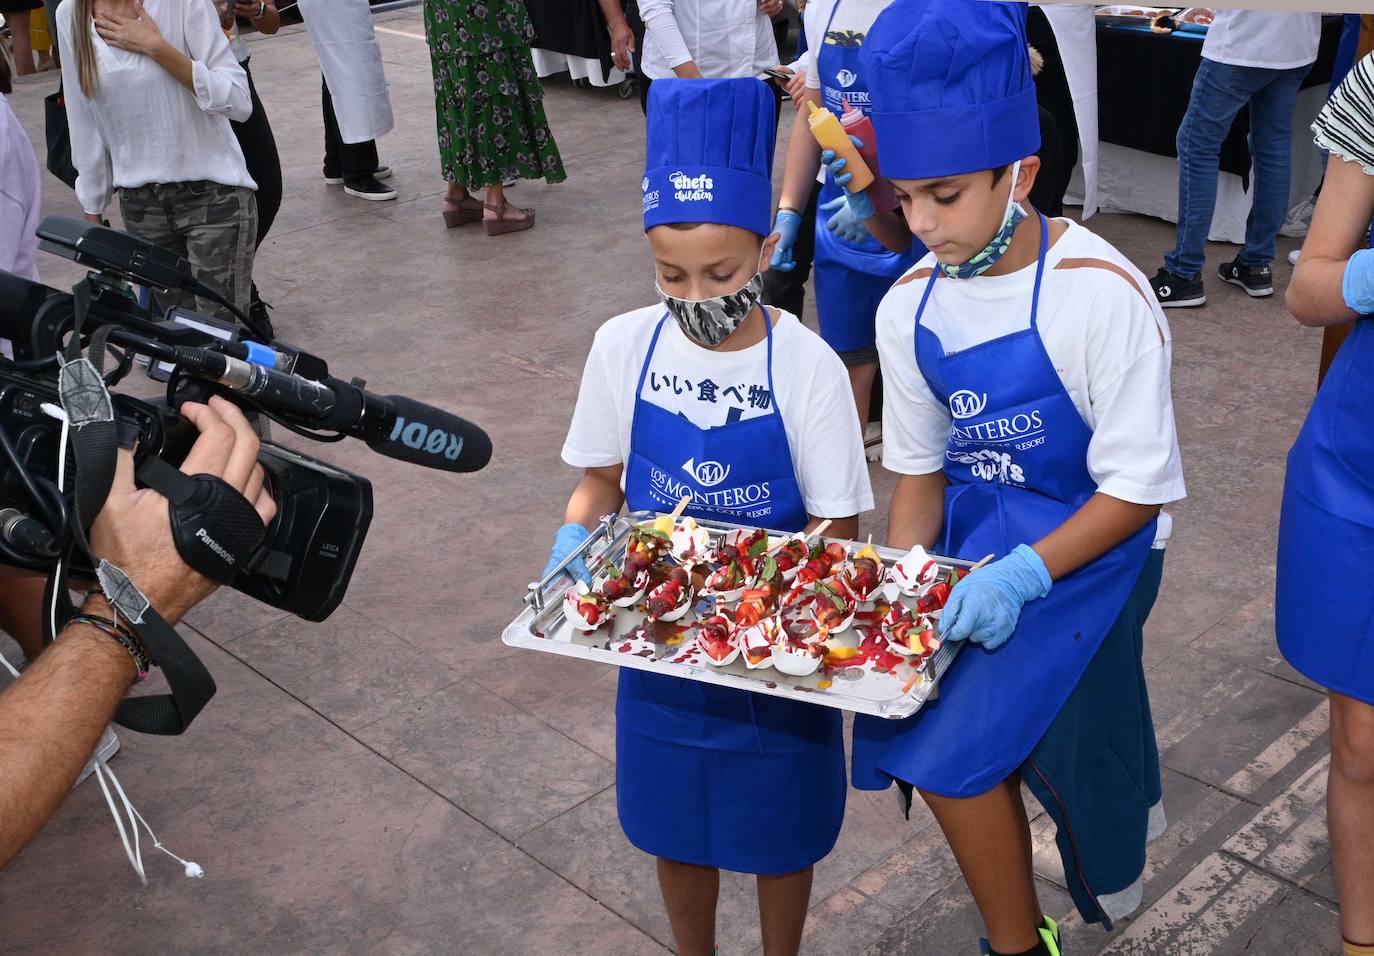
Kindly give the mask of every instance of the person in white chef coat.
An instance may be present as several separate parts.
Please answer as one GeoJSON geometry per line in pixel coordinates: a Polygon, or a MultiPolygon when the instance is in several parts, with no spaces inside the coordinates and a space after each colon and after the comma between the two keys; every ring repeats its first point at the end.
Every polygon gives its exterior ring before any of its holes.
{"type": "Polygon", "coordinates": [[[322,99],[325,129],[324,179],[329,185],[342,185],[348,195],[371,201],[395,200],[397,192],[383,181],[392,176],[390,167],[380,164],[375,140],[392,129],[394,122],[386,78],[367,0],[299,0],[299,6],[323,72],[322,99]]]}

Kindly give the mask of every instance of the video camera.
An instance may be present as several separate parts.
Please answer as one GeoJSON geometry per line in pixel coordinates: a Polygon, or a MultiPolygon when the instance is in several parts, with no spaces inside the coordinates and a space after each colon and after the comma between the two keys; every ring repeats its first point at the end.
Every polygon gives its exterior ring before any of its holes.
{"type": "Polygon", "coordinates": [[[444,471],[467,472],[483,468],[491,456],[490,438],[473,424],[408,398],[368,393],[362,380],[335,379],[323,358],[252,333],[253,323],[213,289],[198,281],[186,260],[114,229],[55,215],[39,225],[40,247],[94,269],[67,294],[0,270],[0,519],[0,563],[52,572],[46,609],[65,604],[67,614],[44,614],[49,641],[71,613],[64,582],[68,572],[98,579],[118,611],[129,617],[168,677],[174,713],[135,717],[136,729],[157,733],[180,733],[214,692],[213,682],[171,629],[142,601],[122,605],[112,592],[121,590],[89,556],[85,534],[109,491],[117,447],[134,448],[137,479],[168,497],[177,550],[189,566],[254,598],[312,621],[323,621],[342,600],[372,518],[372,489],[368,479],[264,439],[258,457],[278,513],[265,535],[243,512],[243,496],[219,494],[208,477],[188,478],[177,471],[198,431],[176,411],[182,403],[221,395],[258,420],[269,420],[297,434],[323,443],[358,437],[380,454],[444,471]],[[249,329],[176,307],[159,319],[139,304],[133,284],[162,292],[183,290],[217,301],[249,329]],[[106,390],[131,372],[136,355],[146,359],[149,376],[166,382],[162,401],[150,401],[106,390]],[[200,674],[183,675],[181,699],[171,659],[200,674]],[[139,625],[142,610],[153,624],[148,635],[139,625]],[[110,373],[103,370],[107,352],[118,359],[110,373]]]}

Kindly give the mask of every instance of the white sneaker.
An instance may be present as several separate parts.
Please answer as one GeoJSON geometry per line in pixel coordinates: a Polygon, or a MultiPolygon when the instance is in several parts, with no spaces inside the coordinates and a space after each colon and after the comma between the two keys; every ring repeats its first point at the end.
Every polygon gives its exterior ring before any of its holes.
{"type": "Polygon", "coordinates": [[[1296,265],[1300,257],[1301,249],[1294,249],[1288,254],[1287,258],[1290,265],[1296,265]]]}
{"type": "Polygon", "coordinates": [[[78,786],[94,772],[94,764],[96,759],[107,761],[113,757],[120,749],[121,745],[112,725],[107,725],[102,734],[91,760],[86,765],[82,772],[73,785],[73,789],[78,786]]]}
{"type": "Polygon", "coordinates": [[[864,435],[865,458],[870,462],[880,462],[882,458],[882,427],[880,422],[870,422],[865,426],[864,435]]]}

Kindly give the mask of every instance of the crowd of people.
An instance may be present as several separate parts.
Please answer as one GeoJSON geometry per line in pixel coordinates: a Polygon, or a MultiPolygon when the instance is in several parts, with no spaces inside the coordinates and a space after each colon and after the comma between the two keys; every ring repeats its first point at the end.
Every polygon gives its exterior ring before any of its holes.
{"type": "MultiPolygon", "coordinates": [[[[1146,847],[1165,827],[1159,758],[1142,661],[1143,629],[1159,589],[1172,522],[1164,507],[1186,495],[1171,392],[1172,337],[1162,308],[1203,305],[1203,251],[1215,201],[1219,149],[1239,110],[1250,107],[1255,186],[1245,246],[1217,275],[1255,297],[1271,296],[1275,239],[1287,211],[1293,102],[1317,55],[1320,15],[1221,10],[1211,26],[1179,141],[1178,241],[1152,280],[1100,235],[1061,214],[1081,142],[1053,28],[1040,9],[965,0],[810,0],[794,61],[781,64],[773,28],[783,0],[600,0],[617,65],[637,72],[646,124],[641,206],[660,300],[603,324],[589,354],[561,458],[580,471],[545,572],[567,565],[605,513],[674,507],[657,476],[670,472],[694,494],[687,515],[799,533],[825,523],[843,539],[875,505],[866,453],[896,475],[884,544],[994,561],[957,584],[939,623],[944,639],[971,642],[943,682],[941,705],[902,721],[856,718],[848,771],[838,710],[623,669],[615,709],[619,822],[630,842],[653,857],[678,952],[713,954],[720,869],[756,874],[763,948],[769,956],[800,951],[815,864],[835,846],[849,785],[921,797],[942,828],[984,922],[988,956],[1060,956],[1061,932],[1037,900],[1023,783],[1054,818],[1069,891],[1084,922],[1108,925],[1139,907],[1146,847]],[[874,184],[857,189],[851,159],[817,143],[809,119],[827,114],[869,124],[852,145],[874,159],[874,184]],[[780,117],[796,108],[776,199],[772,180],[780,117]],[[768,489],[742,508],[716,484],[768,489]],[[702,384],[686,393],[649,384],[670,375],[702,384]],[[820,331],[799,320],[809,280],[820,331]],[[727,466],[708,479],[682,467],[683,459],[727,466]],[[1046,655],[1043,640],[1071,632],[1076,639],[1046,655]],[[758,805],[769,806],[775,826],[751,826],[758,805]],[[734,399],[705,382],[739,382],[734,399]],[[706,793],[716,811],[693,813],[706,793]]],[[[1300,323],[1349,329],[1289,458],[1278,549],[1277,639],[1286,658],[1331,693],[1330,829],[1347,956],[1374,955],[1374,638],[1368,627],[1374,572],[1355,561],[1348,575],[1312,580],[1334,545],[1356,556],[1374,546],[1374,494],[1360,467],[1374,450],[1365,418],[1374,394],[1374,250],[1374,53],[1345,73],[1313,128],[1329,162],[1313,222],[1288,290],[1287,305],[1300,323]]],[[[273,0],[62,0],[51,5],[77,198],[88,220],[102,223],[117,192],[124,229],[186,257],[199,277],[259,327],[271,328],[252,265],[282,201],[282,165],[239,31],[276,34],[282,17],[273,0]]],[[[566,178],[528,51],[533,34],[522,0],[426,0],[424,14],[432,67],[445,227],[480,223],[490,237],[532,229],[536,212],[510,204],[505,191],[514,180],[566,178]]],[[[23,808],[0,842],[3,863],[43,824],[81,769],[140,662],[114,612],[95,591],[83,613],[0,699],[0,726],[27,708],[55,716],[0,747],[0,804],[23,808]],[[59,773],[35,769],[46,747],[60,750],[59,773]],[[44,698],[40,675],[65,696],[44,698]]],[[[376,145],[394,122],[366,0],[299,2],[323,71],[324,180],[365,201],[395,199],[376,145]]],[[[173,622],[212,587],[178,560],[156,498],[136,497],[126,460],[91,543],[132,572],[156,609],[173,622]]],[[[0,269],[33,277],[40,176],[25,134],[0,97],[0,269]]],[[[272,520],[251,430],[233,407],[219,401],[186,412],[203,434],[183,469],[219,475],[272,520]]],[[[2,0],[20,74],[42,67],[23,34],[35,0],[2,0]]],[[[230,309],[198,296],[195,309],[232,320],[230,309]]]]}

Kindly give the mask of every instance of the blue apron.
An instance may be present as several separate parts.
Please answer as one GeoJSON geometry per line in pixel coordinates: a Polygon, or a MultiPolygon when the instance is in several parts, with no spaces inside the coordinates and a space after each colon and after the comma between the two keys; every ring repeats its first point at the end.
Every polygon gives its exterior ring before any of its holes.
{"type": "MultiPolygon", "coordinates": [[[[1109,552],[1057,581],[1047,597],[1025,604],[1012,639],[995,651],[967,646],[942,681],[938,699],[901,722],[858,716],[854,728],[854,781],[860,788],[883,789],[895,778],[946,797],[971,797],[985,792],[1020,768],[1066,703],[1125,605],[1149,554],[1157,522],[1152,521],[1109,552]]],[[[1085,462],[1092,434],[1063,385],[1038,333],[1038,300],[1048,246],[1048,225],[1041,215],[1041,240],[1029,327],[951,355],[920,321],[941,272],[933,270],[916,315],[915,349],[918,365],[933,393],[954,415],[944,466],[947,478],[944,553],[975,561],[990,553],[1003,557],[1018,544],[1035,542],[1063,523],[1098,491],[1085,462]]]]}
{"type": "MultiPolygon", "coordinates": [[[[871,347],[876,343],[875,318],[878,305],[888,290],[926,251],[913,239],[913,249],[905,254],[893,254],[870,235],[857,245],[838,238],[825,227],[831,214],[817,210],[814,263],[815,291],[821,336],[836,352],[847,352],[871,347]]],[[[837,0],[831,11],[816,58],[823,104],[838,117],[843,113],[841,98],[847,99],[851,106],[869,115],[871,108],[869,90],[859,74],[859,47],[824,42],[842,0],[837,0]]],[[[818,205],[822,205],[844,194],[828,175],[822,185],[818,205]]]]}
{"type": "Polygon", "coordinates": [[[1336,692],[1374,705],[1374,481],[1369,470],[1374,460],[1374,429],[1370,422],[1374,404],[1374,317],[1359,318],[1334,358],[1288,458],[1279,532],[1276,590],[1276,631],[1279,647],[1290,664],[1308,678],[1336,692]]]}
{"type": "MultiPolygon", "coordinates": [[[[627,839],[645,852],[671,860],[758,874],[790,873],[814,864],[833,848],[842,822],[846,791],[841,714],[838,710],[622,668],[616,707],[618,812],[627,839]]],[[[626,501],[631,510],[671,510],[685,493],[695,495],[686,515],[787,531],[801,531],[809,520],[796,478],[772,373],[773,333],[766,311],[768,386],[775,402],[771,414],[704,429],[641,398],[645,380],[667,314],[657,325],[639,377],[625,478],[626,501]]]]}

